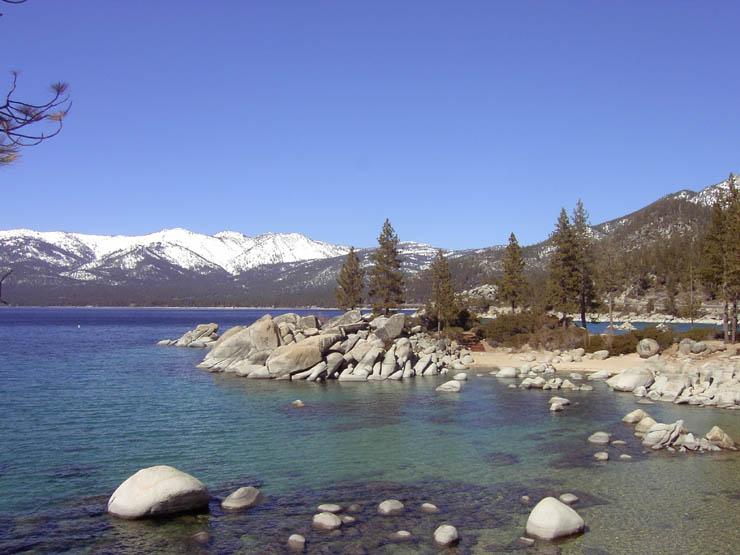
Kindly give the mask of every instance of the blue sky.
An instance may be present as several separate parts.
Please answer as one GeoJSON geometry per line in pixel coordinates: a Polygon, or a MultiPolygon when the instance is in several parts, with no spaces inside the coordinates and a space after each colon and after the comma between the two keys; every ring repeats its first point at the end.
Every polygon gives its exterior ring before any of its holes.
{"type": "Polygon", "coordinates": [[[595,223],[627,213],[671,191],[713,184],[740,168],[740,44],[732,33],[740,14],[740,2],[371,1],[170,1],[30,0],[21,6],[2,6],[0,82],[5,87],[10,69],[22,70],[21,93],[37,99],[48,82],[69,81],[75,104],[61,136],[26,152],[16,165],[0,170],[2,229],[25,227],[46,230],[138,234],[173,226],[209,233],[227,229],[253,234],[270,231],[298,231],[320,240],[365,246],[373,244],[385,217],[390,218],[401,238],[454,248],[501,244],[513,230],[524,244],[540,240],[550,232],[561,206],[583,199],[595,223]]]}

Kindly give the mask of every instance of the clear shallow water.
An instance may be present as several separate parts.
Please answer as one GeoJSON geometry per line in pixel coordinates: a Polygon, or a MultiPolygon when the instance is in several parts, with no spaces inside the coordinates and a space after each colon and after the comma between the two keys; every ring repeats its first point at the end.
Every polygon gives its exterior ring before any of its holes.
{"type": "Polygon", "coordinates": [[[264,311],[234,310],[56,309],[0,309],[0,438],[0,551],[281,553],[289,533],[304,533],[313,553],[436,553],[428,541],[435,526],[447,521],[459,527],[463,538],[455,553],[497,553],[515,551],[530,509],[518,500],[523,493],[533,497],[570,491],[582,498],[577,508],[589,527],[588,533],[555,546],[566,553],[734,553],[740,544],[740,455],[694,455],[645,454],[620,416],[640,405],[662,422],[684,418],[690,430],[703,433],[716,423],[737,439],[740,435],[740,417],[737,412],[660,404],[644,407],[631,395],[613,393],[600,383],[593,392],[566,393],[575,405],[555,416],[547,411],[548,392],[512,390],[494,377],[473,377],[460,395],[434,393],[438,379],[422,378],[403,383],[293,383],[250,380],[195,369],[204,351],[153,346],[158,339],[177,336],[201,322],[215,321],[224,326],[253,321],[264,311]],[[105,516],[107,497],[130,473],[152,464],[170,464],[198,476],[218,498],[241,485],[260,485],[268,500],[247,514],[223,515],[214,500],[209,515],[188,516],[157,522],[122,522],[105,516]],[[361,503],[364,508],[355,525],[332,537],[310,531],[310,518],[320,502],[361,503]],[[595,463],[585,437],[601,428],[627,440],[632,462],[617,461],[620,449],[610,448],[611,462],[595,463]],[[403,517],[375,517],[375,504],[391,496],[405,501],[410,510],[403,517]],[[386,542],[387,533],[404,528],[412,531],[419,541],[400,547],[386,542]],[[415,508],[426,500],[442,508],[439,515],[422,515],[415,508]],[[193,533],[207,530],[212,538],[205,546],[193,542],[193,533]],[[303,410],[291,409],[289,403],[299,397],[307,404],[303,410]]]}

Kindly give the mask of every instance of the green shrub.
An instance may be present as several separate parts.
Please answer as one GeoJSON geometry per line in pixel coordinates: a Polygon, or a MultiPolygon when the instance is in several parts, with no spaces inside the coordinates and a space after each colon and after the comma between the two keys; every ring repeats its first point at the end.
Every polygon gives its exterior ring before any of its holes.
{"type": "Polygon", "coordinates": [[[677,342],[684,338],[689,338],[695,341],[703,341],[717,338],[717,330],[713,328],[692,328],[684,332],[677,333],[674,340],[677,342]]]}

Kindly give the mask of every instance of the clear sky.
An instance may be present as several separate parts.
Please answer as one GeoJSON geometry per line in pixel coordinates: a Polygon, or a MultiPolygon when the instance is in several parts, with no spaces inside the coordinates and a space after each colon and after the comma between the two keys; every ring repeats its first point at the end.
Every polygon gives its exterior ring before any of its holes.
{"type": "Polygon", "coordinates": [[[0,84],[5,88],[10,69],[22,70],[21,94],[39,100],[46,84],[59,79],[70,82],[74,105],[61,136],[25,152],[18,164],[0,171],[0,228],[27,227],[42,230],[137,234],[175,226],[211,234],[226,229],[255,234],[270,231],[299,231],[319,240],[366,246],[373,244],[385,217],[390,218],[401,238],[454,248],[501,244],[513,230],[524,244],[540,240],[550,232],[561,206],[571,207],[581,196],[595,223],[628,213],[671,191],[713,184],[740,168],[740,42],[736,36],[740,2],[652,1],[407,1],[31,0],[19,6],[0,5],[0,84]]]}

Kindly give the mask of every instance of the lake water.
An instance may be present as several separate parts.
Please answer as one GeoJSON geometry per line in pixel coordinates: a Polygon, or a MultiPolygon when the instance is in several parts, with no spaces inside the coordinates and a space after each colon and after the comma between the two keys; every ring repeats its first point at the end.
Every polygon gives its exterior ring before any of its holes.
{"type": "Polygon", "coordinates": [[[739,440],[739,412],[665,404],[639,405],[631,394],[616,394],[598,382],[595,391],[566,393],[574,404],[559,415],[548,412],[549,392],[514,390],[497,378],[472,376],[460,395],[436,393],[437,377],[394,382],[314,384],[250,380],[195,369],[205,351],[154,346],[155,340],[177,337],[198,323],[214,321],[223,326],[251,322],[264,312],[251,310],[53,309],[0,309],[0,552],[181,553],[283,553],[287,537],[296,531],[308,537],[308,553],[439,553],[429,540],[439,523],[455,524],[461,532],[461,545],[445,553],[503,553],[524,550],[517,542],[530,509],[519,498],[574,492],[582,499],[575,507],[588,524],[586,534],[556,544],[540,543],[527,553],[736,553],[740,545],[740,455],[733,453],[706,455],[645,453],[620,417],[637,407],[645,408],[660,422],[683,418],[690,430],[704,434],[715,423],[739,440]],[[241,485],[258,485],[267,497],[263,504],[243,514],[223,514],[215,498],[208,514],[148,522],[127,522],[108,517],[104,511],[111,492],[136,469],[157,464],[171,464],[200,478],[218,499],[241,485]],[[310,524],[317,503],[361,503],[357,523],[332,536],[311,531],[310,524]],[[595,463],[586,436],[601,429],[629,442],[623,448],[610,447],[610,462],[595,463]],[[409,508],[401,517],[378,517],[375,505],[386,498],[400,498],[409,508]],[[385,537],[399,528],[412,531],[415,543],[392,545],[385,537]],[[439,505],[440,514],[422,515],[417,507],[425,500],[439,505]],[[194,542],[193,535],[204,530],[211,535],[206,545],[194,542]],[[307,405],[303,410],[291,409],[290,402],[300,397],[307,405]],[[633,455],[631,462],[618,461],[620,451],[633,455]]]}

